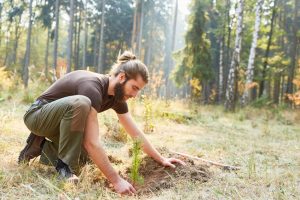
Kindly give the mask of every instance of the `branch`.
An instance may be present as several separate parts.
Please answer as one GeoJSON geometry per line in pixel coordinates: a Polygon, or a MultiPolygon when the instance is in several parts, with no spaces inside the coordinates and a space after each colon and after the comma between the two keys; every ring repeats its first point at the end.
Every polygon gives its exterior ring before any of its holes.
{"type": "Polygon", "coordinates": [[[214,165],[220,167],[221,167],[225,170],[239,170],[240,168],[241,167],[227,165],[220,163],[208,160],[201,158],[191,155],[183,153],[172,151],[169,152],[176,154],[189,158],[197,160],[214,165]]]}

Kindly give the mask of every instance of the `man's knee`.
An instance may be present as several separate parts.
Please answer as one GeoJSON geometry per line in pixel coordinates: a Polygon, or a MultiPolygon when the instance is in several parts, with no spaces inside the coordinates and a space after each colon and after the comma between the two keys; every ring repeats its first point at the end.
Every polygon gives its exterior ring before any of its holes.
{"type": "Polygon", "coordinates": [[[74,98],[74,102],[73,104],[74,108],[78,110],[82,113],[84,113],[88,114],[91,108],[91,101],[88,97],[81,95],[76,95],[74,98]]]}

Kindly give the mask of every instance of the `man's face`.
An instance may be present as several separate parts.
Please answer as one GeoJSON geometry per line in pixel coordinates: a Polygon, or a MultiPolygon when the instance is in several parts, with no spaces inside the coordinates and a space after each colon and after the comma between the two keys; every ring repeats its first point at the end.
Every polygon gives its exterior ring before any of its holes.
{"type": "Polygon", "coordinates": [[[115,86],[114,91],[116,101],[118,101],[120,102],[128,100],[129,98],[136,97],[140,90],[146,85],[141,76],[139,74],[136,79],[131,79],[127,80],[126,77],[121,75],[120,80],[115,86]]]}

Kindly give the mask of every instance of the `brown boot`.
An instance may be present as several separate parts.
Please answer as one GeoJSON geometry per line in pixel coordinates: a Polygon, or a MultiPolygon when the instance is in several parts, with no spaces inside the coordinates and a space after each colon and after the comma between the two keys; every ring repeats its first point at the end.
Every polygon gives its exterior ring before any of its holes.
{"type": "Polygon", "coordinates": [[[45,137],[34,135],[36,134],[31,133],[30,134],[26,141],[27,143],[23,150],[20,152],[18,160],[18,163],[29,163],[29,161],[33,158],[37,157],[37,156],[41,155],[43,145],[45,141],[45,137]]]}

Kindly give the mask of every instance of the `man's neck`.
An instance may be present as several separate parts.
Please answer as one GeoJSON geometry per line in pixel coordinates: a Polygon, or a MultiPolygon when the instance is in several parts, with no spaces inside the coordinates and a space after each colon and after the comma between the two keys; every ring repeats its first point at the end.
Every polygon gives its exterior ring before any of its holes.
{"type": "Polygon", "coordinates": [[[108,95],[114,95],[114,89],[116,82],[115,81],[115,77],[111,76],[109,76],[109,82],[108,91],[108,95]]]}

